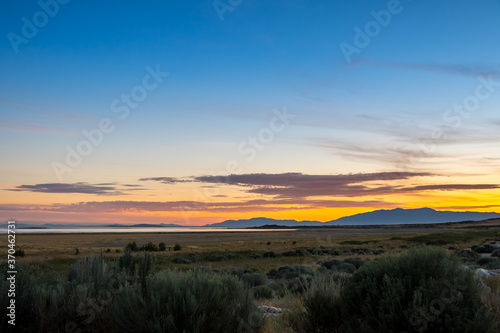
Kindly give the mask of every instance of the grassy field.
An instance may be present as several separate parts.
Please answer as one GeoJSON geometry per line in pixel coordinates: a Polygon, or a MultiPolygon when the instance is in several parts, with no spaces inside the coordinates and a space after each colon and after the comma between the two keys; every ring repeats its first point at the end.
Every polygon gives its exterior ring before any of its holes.
{"type": "MultiPolygon", "coordinates": [[[[179,331],[190,331],[191,318],[200,318],[200,328],[221,324],[220,315],[204,316],[209,313],[233,313],[236,304],[246,304],[226,323],[233,326],[221,331],[235,331],[235,325],[251,324],[249,331],[261,333],[296,332],[357,332],[349,326],[359,324],[358,309],[361,304],[369,314],[381,310],[384,316],[391,316],[387,323],[392,328],[379,331],[395,331],[422,332],[415,323],[424,321],[426,325],[441,327],[460,321],[456,326],[467,325],[486,333],[497,332],[494,326],[500,323],[500,278],[483,278],[485,286],[482,290],[472,277],[476,268],[499,269],[498,253],[493,257],[484,257],[486,253],[493,256],[494,247],[500,242],[500,229],[482,225],[474,229],[468,224],[450,224],[436,226],[315,228],[279,231],[150,233],[44,234],[16,234],[16,246],[24,251],[24,256],[15,256],[19,269],[19,318],[38,318],[34,321],[23,321],[24,331],[61,331],[67,323],[74,323],[85,332],[96,330],[115,332],[137,332],[137,324],[148,318],[152,331],[164,331],[153,325],[166,323],[164,306],[168,303],[170,314],[174,314],[179,331]],[[442,318],[453,318],[452,322],[443,324],[427,317],[413,320],[438,297],[442,297],[447,282],[456,280],[457,276],[464,281],[457,285],[468,293],[466,305],[458,302],[442,309],[442,318]],[[275,306],[285,309],[281,317],[264,317],[258,305],[275,306]],[[416,288],[429,293],[415,305],[407,301],[416,288]],[[367,299],[360,298],[350,282],[355,280],[355,286],[379,296],[367,299]],[[373,274],[385,274],[379,291],[373,291],[373,274]],[[405,312],[393,309],[394,294],[406,305],[405,312]],[[351,301],[360,303],[347,312],[343,306],[351,301]],[[391,281],[395,283],[389,293],[385,284],[391,281]],[[263,319],[257,323],[250,321],[251,316],[263,319]],[[486,317],[474,317],[478,310],[486,317]],[[442,283],[435,284],[436,273],[442,283]],[[426,280],[433,285],[421,286],[426,280]],[[473,269],[464,271],[463,264],[473,269]],[[379,294],[388,296],[380,301],[379,294]],[[416,285],[406,285],[415,279],[416,285]],[[467,247],[473,251],[461,251],[467,247]]],[[[5,307],[8,283],[3,280],[0,287],[4,291],[0,300],[5,307]]],[[[6,244],[2,241],[0,248],[7,252],[6,244]]],[[[369,320],[378,322],[378,315],[369,320]]]]}
{"type": "MultiPolygon", "coordinates": [[[[136,242],[140,246],[150,242],[157,244],[163,242],[168,247],[166,251],[156,252],[158,269],[169,267],[187,269],[202,265],[218,268],[259,268],[265,271],[285,265],[298,264],[314,266],[321,259],[340,258],[358,256],[371,259],[382,253],[402,253],[409,247],[427,244],[441,246],[446,249],[451,248],[466,248],[472,245],[500,239],[500,229],[471,228],[469,224],[459,225],[452,224],[435,228],[423,228],[419,227],[409,228],[394,227],[372,228],[330,228],[277,231],[227,232],[144,233],[132,234],[128,233],[98,234],[17,234],[16,245],[24,250],[26,256],[17,260],[28,262],[41,262],[59,272],[65,272],[79,257],[102,255],[108,258],[115,258],[121,256],[126,245],[131,242],[136,242]],[[279,256],[275,258],[261,257],[267,252],[283,253],[302,249],[304,256],[279,256]],[[199,258],[196,262],[187,264],[174,263],[173,258],[199,258]],[[202,260],[207,254],[226,255],[223,260],[202,260]],[[311,253],[311,249],[325,249],[339,252],[334,255],[327,253],[311,253]],[[173,251],[174,244],[181,244],[181,251],[173,251]]],[[[1,242],[0,248],[6,252],[6,242],[1,242]]]]}

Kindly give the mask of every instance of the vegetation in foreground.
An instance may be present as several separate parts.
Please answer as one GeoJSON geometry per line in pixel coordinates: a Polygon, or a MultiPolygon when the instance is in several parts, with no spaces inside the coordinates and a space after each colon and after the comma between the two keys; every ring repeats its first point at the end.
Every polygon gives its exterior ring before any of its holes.
{"type": "MultiPolygon", "coordinates": [[[[412,248],[407,254],[399,257],[385,256],[377,260],[368,261],[357,258],[322,261],[318,269],[300,265],[284,266],[265,273],[255,269],[214,270],[202,267],[185,271],[168,269],[155,272],[155,254],[143,252],[134,255],[127,248],[122,256],[114,260],[97,257],[79,259],[64,278],[36,264],[21,264],[18,268],[16,322],[16,332],[157,332],[409,332],[496,332],[500,321],[500,282],[492,277],[483,281],[466,268],[457,256],[448,256],[444,250],[432,247],[412,248]],[[269,316],[259,310],[257,306],[268,302],[285,307],[283,315],[269,316]]],[[[7,307],[7,282],[3,277],[0,287],[0,305],[7,307]]],[[[7,328],[7,318],[3,317],[2,327],[7,328]]]]}

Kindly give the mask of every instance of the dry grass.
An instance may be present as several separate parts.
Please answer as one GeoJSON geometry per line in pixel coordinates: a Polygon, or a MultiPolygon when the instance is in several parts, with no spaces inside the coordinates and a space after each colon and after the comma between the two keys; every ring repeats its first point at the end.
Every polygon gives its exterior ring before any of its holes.
{"type": "Polygon", "coordinates": [[[483,294],[483,300],[487,305],[496,315],[500,322],[500,277],[491,277],[483,279],[488,288],[483,294]]]}
{"type": "MultiPolygon", "coordinates": [[[[405,252],[404,246],[418,245],[418,242],[408,240],[416,237],[420,242],[434,239],[445,232],[449,243],[443,246],[467,247],[482,241],[489,237],[500,236],[499,231],[495,230],[438,228],[418,228],[383,227],[358,229],[344,228],[304,229],[292,231],[212,232],[154,233],[66,234],[16,234],[17,246],[22,247],[26,254],[25,258],[18,258],[19,261],[34,261],[43,262],[61,272],[68,268],[79,257],[98,255],[103,251],[105,258],[117,258],[123,254],[123,248],[130,242],[134,241],[140,246],[150,241],[156,244],[163,242],[172,248],[177,243],[181,244],[182,251],[175,251],[156,252],[159,268],[174,267],[182,270],[202,265],[218,269],[245,268],[258,268],[265,271],[285,265],[300,264],[314,266],[318,260],[329,260],[332,256],[315,256],[250,259],[248,253],[261,254],[270,250],[278,253],[300,249],[323,248],[341,250],[359,248],[377,249],[381,247],[387,253],[399,254],[405,252]],[[175,256],[187,256],[190,252],[201,256],[211,252],[223,253],[228,252],[241,254],[239,258],[218,262],[199,262],[187,265],[171,263],[175,256]],[[75,255],[77,247],[80,254],[75,255]]],[[[7,251],[6,242],[0,242],[0,251],[7,251]]],[[[347,254],[334,257],[340,259],[353,255],[347,254]]],[[[363,258],[374,259],[375,255],[363,255],[363,258]]]]}

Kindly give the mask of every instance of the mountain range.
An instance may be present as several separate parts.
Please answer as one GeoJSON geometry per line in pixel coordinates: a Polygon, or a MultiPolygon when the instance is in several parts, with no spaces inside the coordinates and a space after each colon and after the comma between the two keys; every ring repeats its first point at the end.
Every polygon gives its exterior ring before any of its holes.
{"type": "Polygon", "coordinates": [[[472,221],[478,221],[495,218],[500,218],[500,213],[468,212],[438,211],[430,208],[410,209],[405,209],[397,208],[390,210],[380,210],[348,216],[326,222],[312,221],[279,220],[261,217],[243,220],[229,220],[219,223],[204,225],[207,227],[227,227],[234,228],[261,227],[267,225],[272,225],[292,227],[303,226],[333,226],[338,225],[342,226],[355,225],[385,225],[408,224],[421,224],[472,221]]]}
{"type": "MultiPolygon", "coordinates": [[[[380,210],[348,216],[326,222],[312,221],[282,220],[260,217],[248,219],[232,220],[228,220],[218,223],[208,224],[202,227],[244,228],[261,227],[269,225],[288,227],[310,226],[308,227],[329,226],[370,225],[422,224],[454,222],[473,221],[478,221],[496,218],[500,218],[500,214],[492,212],[488,213],[478,212],[472,212],[438,211],[430,208],[408,209],[397,208],[390,210],[380,210]]],[[[24,222],[20,222],[15,224],[17,228],[43,228],[47,229],[60,228],[154,228],[162,227],[173,228],[190,227],[185,225],[159,223],[161,224],[135,224],[131,225],[121,224],[87,224],[49,223],[41,224],[24,222]]]]}

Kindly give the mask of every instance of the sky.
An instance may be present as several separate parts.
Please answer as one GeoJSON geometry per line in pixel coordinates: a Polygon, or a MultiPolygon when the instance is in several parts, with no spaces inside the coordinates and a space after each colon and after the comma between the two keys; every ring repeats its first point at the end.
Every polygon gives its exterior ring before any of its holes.
{"type": "Polygon", "coordinates": [[[430,207],[439,210],[500,212],[500,83],[499,0],[304,1],[298,0],[252,1],[247,0],[185,1],[85,1],[69,0],[5,1],[0,16],[0,219],[39,223],[172,223],[194,225],[263,216],[271,218],[328,221],[344,216],[381,209],[430,207]]]}

